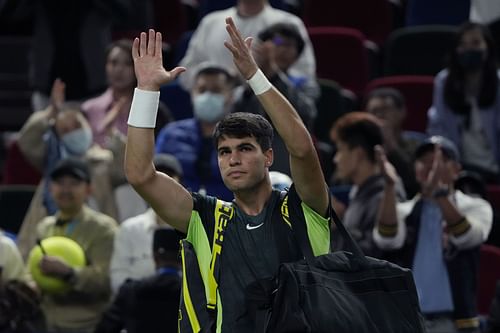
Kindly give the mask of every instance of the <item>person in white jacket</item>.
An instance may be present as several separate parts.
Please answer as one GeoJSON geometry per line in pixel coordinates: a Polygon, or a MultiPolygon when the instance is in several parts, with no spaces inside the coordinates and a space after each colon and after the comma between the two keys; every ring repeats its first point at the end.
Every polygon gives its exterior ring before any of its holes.
{"type": "MultiPolygon", "coordinates": [[[[305,80],[305,87],[304,92],[310,97],[315,98],[319,96],[319,89],[316,82],[316,62],[313,47],[304,24],[300,18],[288,12],[271,7],[267,0],[238,0],[236,5],[227,9],[210,13],[203,18],[194,33],[190,41],[185,55],[179,65],[191,69],[204,62],[209,62],[217,64],[229,69],[234,73],[237,73],[231,54],[223,48],[217,47],[228,39],[224,21],[226,17],[232,17],[242,35],[257,38],[258,34],[264,29],[276,23],[282,22],[291,24],[297,27],[305,43],[304,49],[298,59],[289,69],[289,74],[296,78],[301,78],[305,80]]],[[[182,86],[189,91],[193,83],[193,76],[187,73],[179,78],[182,86]]]]}
{"type": "Polygon", "coordinates": [[[417,181],[420,185],[420,192],[411,201],[396,203],[394,185],[398,176],[387,160],[381,146],[378,150],[378,160],[386,182],[376,226],[373,231],[374,242],[382,249],[387,251],[387,258],[405,267],[412,269],[419,298],[421,310],[424,315],[428,332],[478,332],[479,323],[475,301],[476,280],[479,255],[479,247],[487,238],[491,229],[493,217],[492,208],[488,202],[480,198],[467,195],[453,188],[460,169],[458,148],[449,140],[439,136],[433,136],[421,143],[415,151],[415,169],[417,181]]]}

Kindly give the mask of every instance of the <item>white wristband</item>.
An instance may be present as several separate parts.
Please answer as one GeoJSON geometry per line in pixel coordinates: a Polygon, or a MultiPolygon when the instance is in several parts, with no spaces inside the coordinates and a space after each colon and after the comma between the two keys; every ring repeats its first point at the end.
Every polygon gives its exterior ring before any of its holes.
{"type": "Polygon", "coordinates": [[[143,90],[136,88],[135,89],[128,120],[128,125],[135,127],[142,128],[155,128],[159,102],[160,92],[158,91],[151,91],[143,90]]]}
{"type": "Polygon", "coordinates": [[[255,95],[259,95],[264,93],[273,87],[272,86],[272,85],[268,80],[264,74],[259,68],[257,71],[247,82],[252,89],[255,95]]]}

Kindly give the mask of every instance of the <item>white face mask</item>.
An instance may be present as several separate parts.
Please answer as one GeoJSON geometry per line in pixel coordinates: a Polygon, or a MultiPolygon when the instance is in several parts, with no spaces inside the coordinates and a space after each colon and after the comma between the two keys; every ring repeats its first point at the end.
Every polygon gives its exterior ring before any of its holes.
{"type": "Polygon", "coordinates": [[[92,143],[93,138],[91,129],[87,127],[77,129],[65,134],[61,137],[61,141],[64,147],[70,155],[74,155],[79,156],[84,155],[90,147],[92,143]]]}
{"type": "Polygon", "coordinates": [[[225,113],[225,97],[223,94],[207,92],[198,95],[193,98],[193,108],[194,116],[201,121],[210,123],[214,123],[222,119],[225,113]]]}

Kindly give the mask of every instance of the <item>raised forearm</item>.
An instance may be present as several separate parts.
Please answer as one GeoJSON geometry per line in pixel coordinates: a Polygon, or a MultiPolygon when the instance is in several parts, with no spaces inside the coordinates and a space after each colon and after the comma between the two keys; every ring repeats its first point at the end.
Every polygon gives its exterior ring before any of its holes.
{"type": "Polygon", "coordinates": [[[153,160],[154,152],[154,129],[144,128],[138,128],[129,126],[128,131],[124,165],[125,175],[129,183],[134,186],[142,184],[150,177],[154,174],[153,160]]]}
{"type": "Polygon", "coordinates": [[[315,149],[310,135],[300,117],[293,107],[275,87],[266,92],[257,96],[264,109],[268,115],[277,131],[283,140],[290,154],[296,157],[301,157],[309,154],[315,149]]]}
{"type": "Polygon", "coordinates": [[[396,190],[394,184],[386,184],[380,204],[377,219],[377,227],[380,234],[385,237],[393,237],[396,235],[398,226],[397,222],[396,203],[396,190]]]}
{"type": "Polygon", "coordinates": [[[463,234],[469,230],[471,226],[463,214],[460,213],[457,208],[450,200],[447,196],[443,196],[436,199],[436,201],[440,208],[443,216],[443,218],[446,222],[448,228],[448,232],[454,236],[458,237],[463,234]]]}
{"type": "Polygon", "coordinates": [[[136,89],[132,104],[128,122],[129,126],[128,128],[126,149],[125,156],[125,174],[129,182],[133,185],[138,185],[142,184],[148,179],[154,175],[153,159],[154,155],[154,130],[159,99],[159,91],[136,89]]]}

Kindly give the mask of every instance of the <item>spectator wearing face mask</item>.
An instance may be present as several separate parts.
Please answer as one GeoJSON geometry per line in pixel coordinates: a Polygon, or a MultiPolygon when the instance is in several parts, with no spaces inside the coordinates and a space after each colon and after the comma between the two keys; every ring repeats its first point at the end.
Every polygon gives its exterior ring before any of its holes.
{"type": "Polygon", "coordinates": [[[485,26],[475,23],[465,23],[457,32],[448,67],[439,73],[435,79],[433,104],[428,113],[428,132],[432,135],[441,135],[453,141],[457,146],[462,157],[460,161],[464,169],[479,172],[488,183],[498,183],[500,179],[500,111],[500,96],[499,73],[497,69],[494,43],[490,33],[485,26]]]}
{"type": "Polygon", "coordinates": [[[187,189],[194,192],[199,192],[218,197],[224,200],[232,201],[233,195],[224,185],[218,168],[217,153],[213,144],[212,133],[218,121],[224,117],[229,111],[233,102],[232,96],[233,86],[233,79],[227,70],[217,65],[207,64],[201,64],[195,74],[194,85],[191,91],[194,117],[170,123],[161,130],[157,138],[155,150],[157,154],[162,153],[174,155],[180,161],[184,173],[183,182],[187,189]]]}
{"type": "Polygon", "coordinates": [[[18,237],[18,245],[24,258],[36,242],[35,230],[37,222],[48,215],[52,215],[56,212],[57,208],[49,189],[49,185],[46,180],[57,163],[62,159],[70,157],[76,157],[85,158],[89,163],[91,168],[93,185],[95,189],[90,201],[91,205],[98,210],[113,217],[117,217],[117,210],[110,178],[110,170],[116,170],[117,166],[113,162],[113,157],[111,152],[93,144],[92,132],[87,120],[81,112],[78,105],[64,104],[65,83],[57,79],[52,87],[51,104],[47,109],[35,112],[26,122],[20,132],[18,143],[20,149],[27,161],[40,171],[43,177],[33,198],[27,213],[23,221],[18,237]]]}

